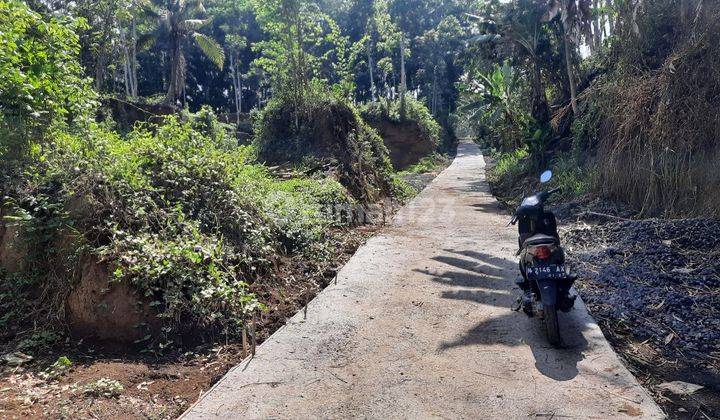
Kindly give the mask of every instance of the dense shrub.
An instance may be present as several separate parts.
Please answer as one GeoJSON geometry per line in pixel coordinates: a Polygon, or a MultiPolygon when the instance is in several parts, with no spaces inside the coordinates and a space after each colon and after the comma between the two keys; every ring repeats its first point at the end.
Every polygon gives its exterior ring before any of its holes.
{"type": "Polygon", "coordinates": [[[15,0],[0,0],[0,89],[0,156],[10,152],[16,157],[25,151],[29,143],[40,144],[50,128],[60,125],[68,125],[89,116],[94,104],[94,94],[82,75],[83,71],[77,59],[79,48],[78,37],[75,30],[83,25],[82,21],[72,21],[54,17],[48,18],[30,10],[26,3],[15,0]]]}
{"type": "MultiPolygon", "coordinates": [[[[110,263],[113,281],[125,282],[141,293],[158,313],[166,337],[201,326],[209,334],[220,331],[233,335],[249,313],[263,306],[250,291],[251,284],[274,269],[274,260],[283,254],[302,253],[309,259],[321,259],[330,252],[326,247],[329,229],[346,225],[347,221],[333,217],[335,206],[351,205],[354,201],[342,185],[330,179],[301,179],[277,180],[270,175],[267,168],[255,162],[255,151],[249,146],[237,147],[208,113],[204,112],[184,123],[171,116],[161,125],[140,126],[124,137],[101,126],[94,126],[83,135],[57,133],[44,152],[27,170],[28,174],[8,199],[17,220],[26,228],[40,233],[31,245],[38,271],[3,277],[3,290],[40,289],[50,292],[38,294],[40,308],[55,309],[49,302],[60,301],[72,288],[79,258],[56,259],[57,253],[90,255],[110,263]],[[64,274],[48,278],[42,262],[59,262],[65,266],[64,274]],[[58,251],[57,239],[68,233],[81,239],[69,249],[58,251]]],[[[0,304],[10,310],[13,303],[0,297],[0,304]]]]}
{"type": "Polygon", "coordinates": [[[427,173],[435,171],[442,167],[446,162],[447,158],[442,155],[438,153],[434,153],[421,159],[415,164],[408,167],[404,169],[401,173],[404,174],[414,174],[427,173]]]}
{"type": "Polygon", "coordinates": [[[590,176],[587,169],[578,163],[574,156],[568,154],[564,154],[555,158],[548,167],[553,171],[553,176],[546,188],[554,188],[558,187],[561,189],[559,197],[572,198],[581,196],[589,192],[590,188],[590,176]]]}
{"type": "Polygon", "coordinates": [[[511,152],[500,153],[494,156],[496,163],[493,169],[493,173],[498,177],[503,178],[507,178],[513,180],[525,174],[529,165],[529,154],[526,148],[519,148],[511,152]]]}
{"type": "Polygon", "coordinates": [[[256,118],[254,143],[257,149],[260,160],[269,164],[290,164],[311,170],[323,167],[331,167],[335,172],[335,176],[350,192],[360,202],[372,202],[383,196],[392,195],[396,184],[400,181],[395,181],[387,150],[382,140],[374,130],[366,124],[352,106],[329,97],[310,97],[300,114],[297,126],[294,119],[295,113],[293,104],[278,99],[271,101],[256,118]]]}

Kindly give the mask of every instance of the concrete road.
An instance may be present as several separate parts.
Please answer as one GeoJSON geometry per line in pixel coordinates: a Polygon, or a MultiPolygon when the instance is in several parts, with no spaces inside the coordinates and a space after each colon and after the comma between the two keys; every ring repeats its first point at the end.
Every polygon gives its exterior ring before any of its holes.
{"type": "Polygon", "coordinates": [[[512,284],[516,274],[515,249],[516,237],[484,180],[484,159],[475,144],[461,143],[454,163],[441,174],[423,192],[397,214],[392,226],[366,243],[340,272],[337,285],[331,285],[309,304],[307,321],[300,312],[260,347],[255,357],[237,366],[183,416],[187,419],[224,418],[513,418],[663,418],[662,412],[619,360],[580,300],[571,314],[560,314],[561,329],[568,347],[559,351],[547,345],[541,322],[509,309],[517,293],[512,284]]]}

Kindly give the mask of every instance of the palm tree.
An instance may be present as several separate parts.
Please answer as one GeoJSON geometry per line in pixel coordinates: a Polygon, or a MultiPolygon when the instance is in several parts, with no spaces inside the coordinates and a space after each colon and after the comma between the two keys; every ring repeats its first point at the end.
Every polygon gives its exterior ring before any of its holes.
{"type": "Polygon", "coordinates": [[[175,103],[184,91],[186,80],[186,63],[184,49],[190,38],[194,43],[219,69],[223,68],[225,58],[223,49],[214,39],[197,31],[209,23],[211,19],[199,19],[194,17],[203,14],[205,10],[202,0],[149,0],[152,2],[146,4],[147,11],[158,20],[158,26],[154,32],[146,36],[145,42],[152,43],[162,36],[168,41],[170,72],[170,79],[166,99],[170,103],[175,103]]]}
{"type": "Polygon", "coordinates": [[[566,68],[571,94],[571,104],[574,115],[578,112],[576,100],[576,86],[572,68],[572,55],[575,50],[576,45],[580,44],[580,36],[584,35],[586,39],[592,42],[592,36],[591,23],[593,20],[590,0],[552,0],[547,13],[544,18],[548,22],[560,14],[563,31],[563,40],[566,68]]]}

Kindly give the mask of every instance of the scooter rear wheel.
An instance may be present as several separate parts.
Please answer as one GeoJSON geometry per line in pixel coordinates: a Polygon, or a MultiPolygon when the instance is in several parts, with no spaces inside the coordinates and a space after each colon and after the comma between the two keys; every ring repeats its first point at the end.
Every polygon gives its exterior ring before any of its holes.
{"type": "Polygon", "coordinates": [[[544,305],[543,309],[544,315],[544,321],[548,340],[552,346],[557,347],[562,347],[562,340],[560,335],[557,309],[555,305],[544,305]]]}

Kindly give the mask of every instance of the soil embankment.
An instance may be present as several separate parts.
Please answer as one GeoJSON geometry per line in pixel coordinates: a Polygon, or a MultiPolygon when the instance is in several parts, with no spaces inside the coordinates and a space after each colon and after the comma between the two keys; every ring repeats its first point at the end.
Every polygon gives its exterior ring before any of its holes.
{"type": "Polygon", "coordinates": [[[376,129],[382,138],[385,145],[388,149],[393,167],[397,170],[402,170],[416,163],[424,157],[429,155],[435,151],[436,147],[432,140],[422,129],[416,121],[397,122],[385,120],[370,123],[372,127],[376,129]]]}

